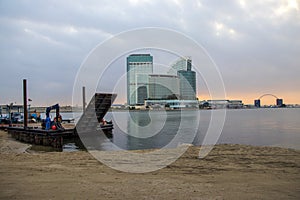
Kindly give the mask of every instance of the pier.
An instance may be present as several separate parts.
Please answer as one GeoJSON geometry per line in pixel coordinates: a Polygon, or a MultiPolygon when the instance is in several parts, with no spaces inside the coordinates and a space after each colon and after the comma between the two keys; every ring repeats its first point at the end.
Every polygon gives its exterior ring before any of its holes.
{"type": "Polygon", "coordinates": [[[55,148],[61,148],[63,145],[64,139],[69,138],[78,137],[75,129],[56,130],[45,130],[38,128],[29,128],[25,129],[20,127],[8,127],[7,129],[9,134],[11,134],[12,138],[13,138],[22,142],[30,143],[31,144],[47,146],[51,146],[55,148]]]}
{"type": "MultiPolygon", "coordinates": [[[[24,122],[23,126],[15,127],[11,124],[7,127],[1,127],[6,129],[11,136],[17,140],[28,143],[33,144],[47,146],[51,146],[55,148],[62,148],[64,143],[64,139],[75,138],[79,138],[77,133],[77,129],[87,131],[99,131],[99,134],[103,133],[108,134],[112,134],[113,124],[109,123],[101,124],[103,118],[109,109],[116,97],[116,94],[100,93],[95,93],[90,102],[87,108],[85,108],[85,99],[83,102],[83,113],[77,124],[77,127],[73,128],[66,129],[62,127],[51,129],[35,127],[28,127],[28,118],[27,109],[24,109],[24,122]]],[[[27,108],[27,90],[26,81],[24,78],[23,83],[23,91],[24,107],[22,108],[27,108]]],[[[57,117],[59,114],[59,106],[56,111],[57,117]]],[[[83,96],[85,97],[84,91],[83,89],[83,96]]],[[[55,122],[57,123],[61,126],[59,122],[55,122]]]]}

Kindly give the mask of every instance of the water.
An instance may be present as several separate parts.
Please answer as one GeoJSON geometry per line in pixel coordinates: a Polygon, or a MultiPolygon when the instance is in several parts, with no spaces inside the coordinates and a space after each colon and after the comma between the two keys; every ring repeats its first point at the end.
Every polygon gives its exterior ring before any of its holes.
{"type": "MultiPolygon", "coordinates": [[[[61,115],[63,119],[74,119],[74,116],[72,112],[60,112],[60,116],[61,115]]],[[[53,119],[56,115],[56,113],[54,112],[50,112],[50,118],[53,119]]],[[[44,119],[46,118],[46,114],[45,113],[41,113],[41,118],[44,119]]]]}
{"type": "MultiPolygon", "coordinates": [[[[216,112],[211,110],[196,110],[192,111],[134,111],[136,112],[120,111],[110,112],[104,117],[108,120],[113,120],[114,125],[113,138],[109,138],[103,137],[101,146],[103,150],[130,149],[146,149],[168,147],[175,147],[182,143],[191,143],[195,145],[202,145],[211,119],[211,112],[216,112]]],[[[226,116],[224,126],[221,134],[216,144],[242,144],[260,146],[273,146],[300,149],[300,108],[288,109],[284,108],[278,109],[248,109],[226,110],[226,116]]],[[[64,146],[63,151],[73,151],[78,149],[78,144],[72,141],[64,146]]],[[[60,113],[65,118],[73,118],[73,113],[60,113]]]]}
{"type": "MultiPolygon", "coordinates": [[[[183,143],[191,143],[195,145],[202,145],[204,137],[207,135],[207,131],[211,118],[211,113],[219,111],[207,110],[196,110],[192,111],[130,111],[120,111],[108,112],[104,119],[109,120],[113,120],[114,125],[113,138],[102,137],[101,146],[102,150],[115,150],[124,149],[128,150],[139,149],[146,149],[168,147],[175,147],[183,143]]],[[[220,136],[217,141],[217,144],[242,144],[258,146],[273,146],[300,149],[300,108],[289,109],[285,108],[268,109],[248,109],[226,110],[226,116],[224,126],[220,136]]],[[[83,148],[81,143],[77,141],[69,141],[64,146],[63,151],[75,151],[83,148]]],[[[61,113],[63,118],[73,118],[73,113],[61,113]]]]}
{"type": "Polygon", "coordinates": [[[224,129],[218,143],[228,143],[245,144],[261,146],[274,146],[291,148],[300,149],[300,109],[264,109],[242,110],[228,110],[225,124],[224,129]]]}
{"type": "MultiPolygon", "coordinates": [[[[105,119],[112,119],[114,123],[113,138],[103,140],[103,150],[126,149],[143,149],[167,147],[175,147],[182,143],[191,143],[195,145],[201,145],[206,134],[211,117],[211,113],[216,111],[204,110],[197,110],[195,111],[160,111],[112,112],[107,113],[105,119]]],[[[260,146],[273,146],[300,149],[300,109],[278,109],[252,109],[226,110],[226,118],[223,130],[216,144],[242,144],[260,146]]]]}

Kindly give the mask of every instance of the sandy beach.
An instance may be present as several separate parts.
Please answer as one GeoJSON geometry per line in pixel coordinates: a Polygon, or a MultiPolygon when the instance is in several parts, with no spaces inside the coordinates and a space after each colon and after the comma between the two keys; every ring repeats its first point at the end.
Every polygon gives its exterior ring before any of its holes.
{"type": "Polygon", "coordinates": [[[186,153],[178,160],[165,168],[154,172],[138,174],[127,173],[114,170],[94,159],[88,152],[55,152],[41,153],[24,151],[30,146],[14,141],[5,131],[0,131],[0,199],[300,199],[300,151],[296,150],[273,147],[257,147],[241,145],[217,145],[205,159],[197,159],[199,147],[190,147],[186,153]]]}

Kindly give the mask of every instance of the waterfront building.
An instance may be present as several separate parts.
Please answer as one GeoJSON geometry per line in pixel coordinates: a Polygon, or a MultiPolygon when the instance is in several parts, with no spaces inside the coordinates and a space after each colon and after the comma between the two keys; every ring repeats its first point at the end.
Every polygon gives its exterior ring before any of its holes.
{"type": "Polygon", "coordinates": [[[195,100],[196,98],[196,73],[193,71],[191,71],[179,70],[177,73],[180,80],[180,96],[182,100],[195,100]]]}
{"type": "Polygon", "coordinates": [[[174,75],[154,74],[150,74],[149,77],[149,99],[179,99],[180,94],[179,87],[180,86],[179,81],[179,77],[174,75]]]}
{"type": "Polygon", "coordinates": [[[256,99],[258,100],[254,100],[254,106],[260,108],[261,107],[260,100],[261,99],[256,99]]]}
{"type": "Polygon", "coordinates": [[[144,104],[144,100],[148,98],[149,92],[149,79],[148,75],[153,73],[153,57],[149,54],[131,54],[131,55],[127,57],[127,101],[128,105],[135,105],[144,104]]]}
{"type": "Polygon", "coordinates": [[[207,106],[213,109],[217,109],[232,108],[243,108],[244,104],[243,104],[242,100],[207,100],[206,102],[202,102],[202,106],[205,103],[207,106]]]}
{"type": "Polygon", "coordinates": [[[199,105],[198,100],[187,100],[169,99],[164,99],[156,100],[148,99],[146,100],[145,101],[145,106],[151,109],[166,109],[164,108],[173,109],[191,108],[199,108],[199,105]]]}
{"type": "Polygon", "coordinates": [[[276,106],[279,107],[283,107],[283,99],[276,99],[276,106]]]}
{"type": "Polygon", "coordinates": [[[196,94],[196,75],[195,71],[192,71],[192,61],[190,57],[184,57],[177,60],[171,65],[171,70],[167,73],[172,74],[174,74],[178,76],[180,80],[180,88],[179,86],[180,94],[180,99],[185,100],[195,100],[197,95],[196,94]]]}
{"type": "Polygon", "coordinates": [[[187,58],[181,58],[175,61],[171,66],[171,71],[170,69],[169,74],[173,74],[177,75],[177,72],[181,70],[187,71],[191,71],[192,65],[192,61],[190,57],[185,57],[187,58]]]}
{"type": "Polygon", "coordinates": [[[244,107],[244,105],[242,101],[243,100],[228,100],[228,103],[227,108],[239,109],[244,107]]]}

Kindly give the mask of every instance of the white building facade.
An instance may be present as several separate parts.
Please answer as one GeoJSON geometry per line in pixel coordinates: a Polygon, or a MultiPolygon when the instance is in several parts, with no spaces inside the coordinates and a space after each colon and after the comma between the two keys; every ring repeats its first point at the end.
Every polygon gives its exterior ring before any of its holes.
{"type": "Polygon", "coordinates": [[[153,57],[149,54],[133,54],[127,57],[127,104],[129,105],[133,105],[144,104],[144,100],[148,98],[149,94],[149,80],[148,76],[153,73],[153,57]]]}
{"type": "Polygon", "coordinates": [[[179,89],[180,86],[179,77],[174,75],[154,74],[150,74],[152,75],[149,75],[149,99],[179,99],[180,92],[179,89]]]}

